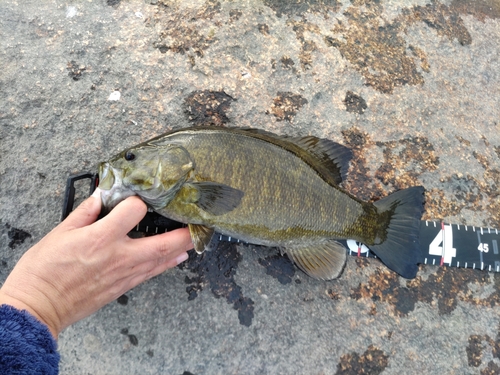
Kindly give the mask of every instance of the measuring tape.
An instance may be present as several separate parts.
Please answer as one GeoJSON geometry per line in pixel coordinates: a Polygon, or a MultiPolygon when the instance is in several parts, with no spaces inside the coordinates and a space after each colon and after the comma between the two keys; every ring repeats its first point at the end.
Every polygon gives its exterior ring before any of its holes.
{"type": "MultiPolygon", "coordinates": [[[[422,253],[422,257],[419,263],[432,265],[485,270],[491,272],[500,272],[500,258],[499,249],[500,235],[499,230],[495,229],[444,223],[435,221],[421,221],[419,237],[422,253]]],[[[149,210],[144,218],[133,231],[148,234],[154,234],[161,233],[184,227],[184,224],[171,220],[149,210]]],[[[81,180],[90,180],[89,196],[94,191],[98,184],[98,173],[82,173],[68,177],[67,182],[62,217],[62,221],[70,214],[73,209],[76,194],[75,183],[81,180]]],[[[364,244],[351,240],[341,240],[350,255],[376,258],[375,254],[364,244]]],[[[228,242],[241,243],[238,239],[219,234],[219,240],[228,242]]]]}

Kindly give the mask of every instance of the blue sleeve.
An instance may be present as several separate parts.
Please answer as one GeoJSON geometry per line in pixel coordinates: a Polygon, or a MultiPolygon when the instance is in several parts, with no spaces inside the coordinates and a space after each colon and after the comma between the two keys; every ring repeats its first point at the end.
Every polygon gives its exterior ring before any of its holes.
{"type": "Polygon", "coordinates": [[[43,374],[47,375],[58,374],[58,367],[60,356],[57,350],[57,344],[47,326],[39,321],[25,310],[21,311],[7,305],[2,305],[0,308],[0,374],[24,375],[31,374],[43,374]]]}

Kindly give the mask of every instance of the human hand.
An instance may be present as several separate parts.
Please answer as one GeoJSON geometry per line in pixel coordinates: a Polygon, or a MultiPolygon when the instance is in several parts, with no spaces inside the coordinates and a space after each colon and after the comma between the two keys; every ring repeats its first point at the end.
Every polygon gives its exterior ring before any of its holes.
{"type": "Polygon", "coordinates": [[[101,200],[98,191],[78,207],[61,223],[23,255],[0,289],[0,304],[6,304],[26,310],[48,326],[55,338],[65,328],[75,322],[93,313],[140,283],[173,267],[188,258],[186,251],[193,248],[188,229],[184,228],[155,236],[137,239],[128,238],[127,234],[144,216],[147,210],[146,205],[137,197],[128,198],[116,206],[107,216],[96,222],[101,208],[101,200]]]}

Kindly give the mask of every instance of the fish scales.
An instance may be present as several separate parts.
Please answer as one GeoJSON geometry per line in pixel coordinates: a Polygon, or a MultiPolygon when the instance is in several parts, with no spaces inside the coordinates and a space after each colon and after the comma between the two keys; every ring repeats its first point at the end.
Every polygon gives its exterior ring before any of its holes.
{"type": "Polygon", "coordinates": [[[201,210],[200,217],[182,217],[182,205],[170,205],[162,212],[171,214],[183,222],[208,223],[224,234],[236,236],[246,242],[271,245],[280,245],[292,240],[306,236],[311,240],[328,237],[333,238],[344,238],[348,236],[355,238],[363,238],[362,229],[353,226],[364,213],[361,203],[351,199],[345,199],[345,194],[329,185],[307,164],[294,154],[274,144],[243,134],[227,133],[209,129],[204,131],[197,131],[193,137],[190,131],[175,133],[168,138],[168,142],[181,144],[188,150],[195,163],[194,172],[199,179],[220,182],[245,192],[239,206],[226,214],[214,217],[206,216],[201,210]],[[342,216],[342,221],[332,222],[331,217],[342,216]]]}

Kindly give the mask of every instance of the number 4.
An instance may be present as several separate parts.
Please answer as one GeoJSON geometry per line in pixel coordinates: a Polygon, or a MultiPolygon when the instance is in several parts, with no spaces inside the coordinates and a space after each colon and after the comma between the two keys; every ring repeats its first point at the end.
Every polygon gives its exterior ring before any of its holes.
{"type": "Polygon", "coordinates": [[[432,255],[441,256],[444,263],[448,263],[451,264],[452,257],[456,257],[456,248],[453,247],[453,234],[451,225],[445,225],[443,224],[442,228],[430,244],[429,247],[429,254],[432,255]]]}
{"type": "Polygon", "coordinates": [[[487,243],[480,243],[478,247],[478,250],[485,253],[488,253],[489,249],[489,244],[487,243]]]}

